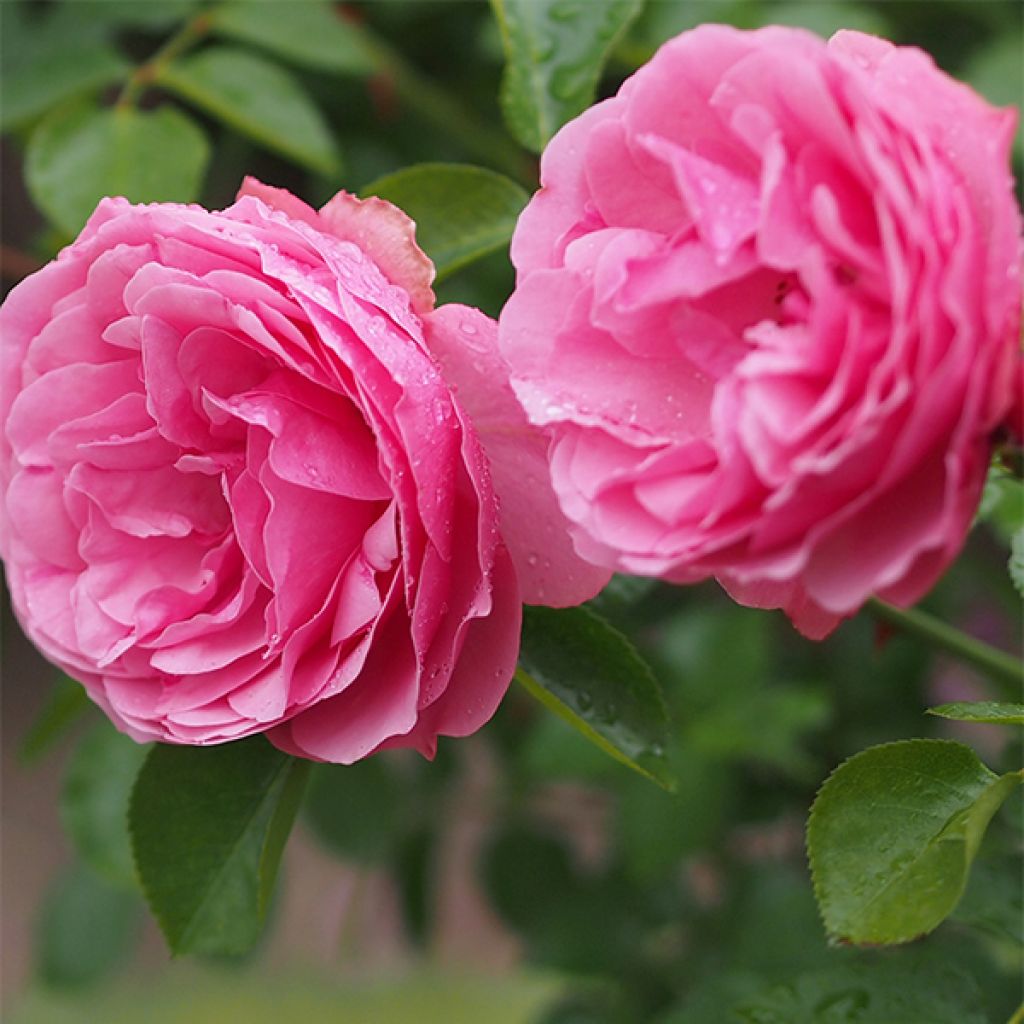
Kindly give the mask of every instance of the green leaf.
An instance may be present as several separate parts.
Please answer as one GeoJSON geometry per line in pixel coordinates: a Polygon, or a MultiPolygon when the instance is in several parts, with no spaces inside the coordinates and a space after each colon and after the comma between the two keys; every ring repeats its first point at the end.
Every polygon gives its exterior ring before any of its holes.
{"type": "Polygon", "coordinates": [[[209,748],[155,746],[144,763],[131,797],[130,826],[134,858],[144,893],[173,953],[242,953],[256,942],[262,928],[284,843],[298,809],[310,765],[276,750],[262,736],[209,748]]]}
{"type": "Polygon", "coordinates": [[[527,193],[516,183],[498,173],[469,165],[431,163],[414,166],[382,178],[365,188],[362,194],[381,196],[404,210],[417,224],[417,242],[435,264],[438,281],[478,258],[508,245],[518,217],[528,199],[527,193]]]}
{"type": "Polygon", "coordinates": [[[1000,942],[1007,943],[1019,953],[1024,952],[1024,883],[1019,856],[1013,854],[996,858],[984,857],[978,859],[972,869],[970,881],[962,900],[954,912],[952,919],[985,933],[1000,942]]]}
{"type": "Polygon", "coordinates": [[[313,772],[303,816],[317,838],[329,849],[340,857],[370,864],[379,863],[394,851],[403,832],[404,812],[403,783],[388,759],[379,755],[350,765],[317,765],[313,772]]]}
{"type": "Polygon", "coordinates": [[[297,3],[291,0],[235,0],[213,8],[210,12],[210,27],[213,32],[241,42],[256,45],[297,64],[330,72],[363,76],[374,73],[375,63],[370,53],[362,47],[360,34],[340,16],[332,4],[313,0],[297,3]]]}
{"type": "Polygon", "coordinates": [[[964,890],[971,864],[989,820],[1009,793],[1022,781],[1018,771],[999,778],[985,767],[970,748],[950,741],[917,739],[876,746],[855,755],[837,768],[823,785],[813,805],[808,826],[807,843],[817,900],[828,933],[839,940],[857,944],[905,943],[934,929],[955,907],[964,890]]]}
{"type": "Polygon", "coordinates": [[[663,697],[651,671],[626,638],[588,608],[581,607],[559,610],[525,606],[518,678],[530,693],[613,757],[670,790],[674,784],[665,753],[668,737],[669,720],[663,697]]]}
{"type": "Polygon", "coordinates": [[[161,67],[157,75],[158,83],[253,140],[315,171],[330,176],[338,171],[339,157],[328,126],[314,103],[292,75],[271,61],[242,49],[216,46],[161,67]]]}
{"type": "Polygon", "coordinates": [[[149,748],[118,732],[108,722],[101,722],[83,737],[69,762],[61,796],[61,811],[64,824],[83,860],[104,879],[115,884],[135,886],[135,879],[127,817],[131,790],[149,748]]]}
{"type": "Polygon", "coordinates": [[[563,124],[583,111],[592,101],[605,60],[617,40],[642,8],[641,0],[491,0],[499,24],[507,63],[501,89],[502,110],[513,135],[528,148],[539,152],[563,124]]]}
{"type": "Polygon", "coordinates": [[[911,972],[901,963],[879,962],[851,965],[799,975],[795,981],[777,987],[740,1005],[735,1012],[746,1024],[988,1024],[977,987],[969,976],[949,966],[919,965],[911,972]]]}
{"type": "MultiPolygon", "coordinates": [[[[41,38],[29,34],[19,52],[9,45],[3,47],[3,59],[0,63],[0,89],[3,99],[0,109],[0,131],[7,131],[30,122],[56,105],[81,94],[91,94],[126,77],[131,66],[105,40],[50,34],[41,38]]],[[[4,16],[5,31],[9,20],[4,16]]]]}
{"type": "Polygon", "coordinates": [[[82,865],[75,865],[56,880],[46,897],[39,920],[36,941],[36,966],[41,981],[49,987],[61,989],[81,988],[96,983],[113,970],[128,954],[141,918],[141,904],[137,893],[110,885],[82,865]]]}
{"type": "Polygon", "coordinates": [[[1014,725],[1024,725],[1024,704],[979,701],[981,702],[957,702],[945,704],[928,709],[927,713],[941,717],[961,721],[991,723],[1014,725]]]}
{"type": "Polygon", "coordinates": [[[59,108],[41,122],[32,133],[27,147],[25,170],[27,186],[34,200],[52,221],[70,235],[76,235],[103,196],[123,196],[135,202],[187,202],[195,200],[209,156],[209,147],[202,132],[191,119],[170,106],[144,111],[125,108],[100,109],[88,101],[59,108]]]}
{"type": "Polygon", "coordinates": [[[66,675],[60,674],[49,694],[45,703],[30,726],[22,741],[18,755],[24,764],[32,763],[49,750],[92,705],[83,686],[66,675]]]}

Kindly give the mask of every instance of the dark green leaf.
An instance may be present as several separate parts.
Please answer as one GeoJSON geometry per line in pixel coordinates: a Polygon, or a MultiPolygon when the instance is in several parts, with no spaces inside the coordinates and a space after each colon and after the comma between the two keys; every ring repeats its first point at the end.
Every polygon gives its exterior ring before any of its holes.
{"type": "Polygon", "coordinates": [[[54,223],[70,235],[76,235],[103,196],[123,196],[135,202],[189,202],[196,198],[210,151],[201,130],[187,116],[167,105],[156,110],[100,109],[86,101],[57,109],[37,126],[30,138],[26,154],[26,182],[33,199],[54,223]]]}
{"type": "Polygon", "coordinates": [[[61,989],[80,988],[98,982],[126,958],[141,918],[141,903],[136,893],[106,883],[82,865],[76,865],[56,880],[44,903],[37,933],[37,968],[41,981],[48,986],[61,989]]]}
{"type": "Polygon", "coordinates": [[[216,747],[198,748],[157,745],[149,754],[131,796],[130,825],[136,868],[147,899],[173,953],[241,953],[259,938],[283,845],[296,813],[310,764],[280,752],[260,736],[216,747]]]}
{"type": "Polygon", "coordinates": [[[285,59],[301,65],[332,72],[362,76],[370,74],[375,70],[375,62],[361,43],[361,35],[345,21],[333,4],[314,0],[297,3],[292,0],[234,0],[215,7],[210,13],[211,27],[214,32],[241,42],[257,45],[285,59]]]}
{"type": "Polygon", "coordinates": [[[928,709],[929,714],[953,720],[1014,725],[1024,725],[1024,704],[979,701],[981,702],[957,702],[945,704],[928,709]]]}
{"type": "Polygon", "coordinates": [[[34,58],[28,62],[9,63],[5,59],[0,65],[0,87],[4,98],[0,109],[0,130],[5,131],[24,125],[59,103],[78,95],[95,93],[105,86],[123,79],[129,70],[130,65],[103,40],[81,40],[67,39],[62,45],[57,42],[50,46],[37,48],[34,58]]]}
{"type": "Polygon", "coordinates": [[[807,842],[818,905],[830,936],[856,944],[904,943],[932,930],[953,910],[964,890],[971,864],[989,820],[1009,793],[1021,782],[1020,772],[999,777],[987,769],[967,746],[943,740],[909,740],[874,747],[855,755],[834,771],[817,795],[808,824],[807,842]]]}
{"type": "Polygon", "coordinates": [[[242,49],[217,46],[161,67],[157,78],[160,84],[251,139],[317,172],[332,176],[338,170],[339,158],[330,131],[319,110],[293,76],[271,61],[242,49]]]}
{"type": "Polygon", "coordinates": [[[667,788],[673,785],[665,753],[669,724],[665,703],[651,670],[624,636],[593,612],[583,607],[557,610],[530,606],[524,608],[523,632],[518,679],[536,697],[609,754],[667,788]]]}
{"type": "Polygon", "coordinates": [[[738,1018],[748,1024],[988,1024],[977,989],[970,977],[948,966],[919,966],[911,973],[902,964],[879,963],[851,965],[802,975],[791,983],[779,986],[742,1004],[737,1010],[738,1018]]]}
{"type": "Polygon", "coordinates": [[[44,705],[32,723],[21,744],[19,755],[23,762],[31,763],[47,752],[92,705],[82,684],[60,673],[44,705]]]}
{"type": "Polygon", "coordinates": [[[318,839],[338,856],[370,864],[377,863],[391,855],[403,833],[404,816],[403,783],[388,758],[377,755],[349,765],[319,765],[314,769],[303,816],[318,839]]]}
{"type": "Polygon", "coordinates": [[[435,264],[438,281],[475,259],[508,245],[518,217],[528,198],[526,191],[509,179],[495,172],[468,165],[434,163],[417,165],[379,179],[364,189],[363,194],[381,196],[404,210],[417,224],[417,242],[435,264]]]}
{"type": "Polygon", "coordinates": [[[108,722],[101,722],[80,741],[68,766],[61,797],[61,811],[65,827],[83,860],[104,879],[115,884],[135,886],[135,875],[128,832],[128,809],[131,790],[149,748],[118,732],[108,722]]]}
{"type": "Polygon", "coordinates": [[[507,62],[501,90],[502,111],[514,136],[527,147],[539,152],[563,124],[583,111],[592,101],[605,60],[620,35],[641,10],[641,0],[491,0],[500,27],[507,62]]]}

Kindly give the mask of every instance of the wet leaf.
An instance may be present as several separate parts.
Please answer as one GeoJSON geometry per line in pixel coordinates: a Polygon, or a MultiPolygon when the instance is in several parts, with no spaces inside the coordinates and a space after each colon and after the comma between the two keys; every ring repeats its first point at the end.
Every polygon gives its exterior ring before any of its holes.
{"type": "Polygon", "coordinates": [[[626,638],[597,615],[584,607],[557,610],[528,606],[524,608],[523,632],[518,679],[529,692],[607,753],[670,790],[673,782],[665,752],[668,736],[668,712],[653,673],[626,638]]]}
{"type": "Polygon", "coordinates": [[[592,101],[603,66],[612,47],[641,9],[641,0],[491,0],[501,31],[506,63],[501,92],[502,109],[512,133],[527,147],[539,152],[562,125],[583,111],[592,101]]]}
{"type": "Polygon", "coordinates": [[[972,862],[989,821],[1008,794],[1021,782],[1021,772],[998,777],[984,766],[969,747],[943,740],[908,740],[870,748],[845,761],[826,781],[815,800],[808,823],[807,844],[817,900],[828,933],[836,939],[856,944],[904,943],[932,930],[954,909],[964,890],[972,862]]]}

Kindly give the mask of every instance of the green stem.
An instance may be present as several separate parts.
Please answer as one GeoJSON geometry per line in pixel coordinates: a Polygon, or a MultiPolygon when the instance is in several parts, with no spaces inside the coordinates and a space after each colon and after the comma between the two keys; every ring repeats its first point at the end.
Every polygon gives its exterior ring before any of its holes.
{"type": "Polygon", "coordinates": [[[535,160],[502,132],[493,129],[449,92],[421,73],[387,43],[361,26],[352,25],[351,29],[358,32],[363,46],[370,55],[380,73],[388,78],[404,102],[458,143],[469,153],[489,165],[495,165],[532,191],[538,186],[535,160]]]}
{"type": "Polygon", "coordinates": [[[147,60],[136,68],[129,77],[116,102],[116,109],[123,110],[135,107],[141,94],[158,78],[161,69],[193,46],[208,33],[212,25],[212,19],[209,13],[203,12],[185,22],[177,32],[147,60]]]}
{"type": "Polygon", "coordinates": [[[1011,655],[974,638],[951,626],[917,609],[900,609],[873,598],[866,606],[876,618],[905,632],[923,639],[974,667],[1002,686],[1011,700],[1020,700],[1021,690],[1024,685],[1024,663],[1011,655]]]}

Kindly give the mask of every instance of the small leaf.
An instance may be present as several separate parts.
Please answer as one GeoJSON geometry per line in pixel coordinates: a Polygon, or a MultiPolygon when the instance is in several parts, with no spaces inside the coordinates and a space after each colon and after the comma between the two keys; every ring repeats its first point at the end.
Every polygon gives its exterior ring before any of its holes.
{"type": "Polygon", "coordinates": [[[24,764],[32,763],[49,750],[92,705],[83,686],[66,675],[60,673],[47,699],[23,738],[18,755],[24,764]]]}
{"type": "Polygon", "coordinates": [[[511,131],[525,146],[539,152],[563,124],[583,111],[591,102],[605,61],[613,46],[641,9],[642,0],[491,0],[499,24],[507,62],[501,89],[502,110],[511,131]]]}
{"type": "Polygon", "coordinates": [[[519,680],[534,696],[609,754],[670,790],[674,785],[665,752],[668,738],[668,716],[663,697],[651,671],[626,638],[588,608],[581,607],[558,610],[527,606],[524,613],[519,680]]]}
{"type": "Polygon", "coordinates": [[[59,108],[41,122],[30,136],[26,154],[25,177],[32,198],[55,224],[71,235],[76,235],[103,196],[123,196],[135,202],[187,202],[195,200],[210,153],[204,135],[191,119],[170,106],[144,111],[125,108],[100,109],[88,101],[59,108]]]}
{"type": "Polygon", "coordinates": [[[827,931],[835,938],[857,944],[905,943],[932,930],[954,909],[964,890],[971,864],[989,820],[1009,793],[1021,782],[1021,772],[998,777],[984,766],[970,748],[952,741],[921,739],[881,745],[858,753],[835,770],[819,791],[809,818],[807,842],[816,896],[827,931]]]}
{"type": "Polygon", "coordinates": [[[158,745],[151,751],[138,777],[131,799],[130,825],[135,862],[144,893],[173,953],[242,953],[259,938],[283,846],[299,804],[310,765],[276,750],[261,736],[216,747],[198,748],[158,745]]]}
{"type": "Polygon", "coordinates": [[[495,172],[468,165],[433,163],[414,166],[382,178],[363,189],[363,194],[381,196],[403,209],[416,223],[417,242],[435,264],[438,281],[478,258],[508,245],[518,217],[528,199],[527,193],[514,182],[495,172]]]}
{"type": "Polygon", "coordinates": [[[297,3],[292,0],[233,0],[210,10],[210,25],[213,32],[244,43],[254,44],[297,64],[336,73],[364,76],[374,73],[376,65],[371,55],[361,44],[361,35],[337,13],[332,4],[314,0],[297,3]]]}
{"type": "Polygon", "coordinates": [[[339,158],[330,131],[319,110],[293,76],[271,61],[242,49],[216,45],[194,55],[161,67],[157,77],[158,83],[253,140],[317,172],[332,176],[338,170],[339,158]]]}
{"type": "Polygon", "coordinates": [[[928,709],[927,713],[941,717],[961,721],[991,723],[1013,725],[1024,725],[1024,704],[980,701],[982,702],[957,702],[945,704],[928,709]]]}
{"type": "Polygon", "coordinates": [[[118,732],[108,722],[101,722],[83,737],[69,763],[61,796],[61,811],[65,827],[83,860],[107,882],[129,886],[135,886],[135,875],[128,832],[128,809],[131,790],[149,748],[118,732]]]}
{"type": "Polygon", "coordinates": [[[799,975],[794,982],[778,986],[743,1003],[734,1011],[739,1020],[752,1024],[987,1024],[988,1020],[976,985],[969,976],[949,966],[922,963],[909,972],[903,963],[881,962],[851,965],[799,975]]]}
{"type": "Polygon", "coordinates": [[[36,958],[40,980],[49,987],[60,989],[82,988],[97,982],[112,971],[127,955],[141,919],[141,903],[136,893],[109,884],[81,865],[76,865],[58,878],[51,888],[43,905],[37,933],[36,958]]]}

